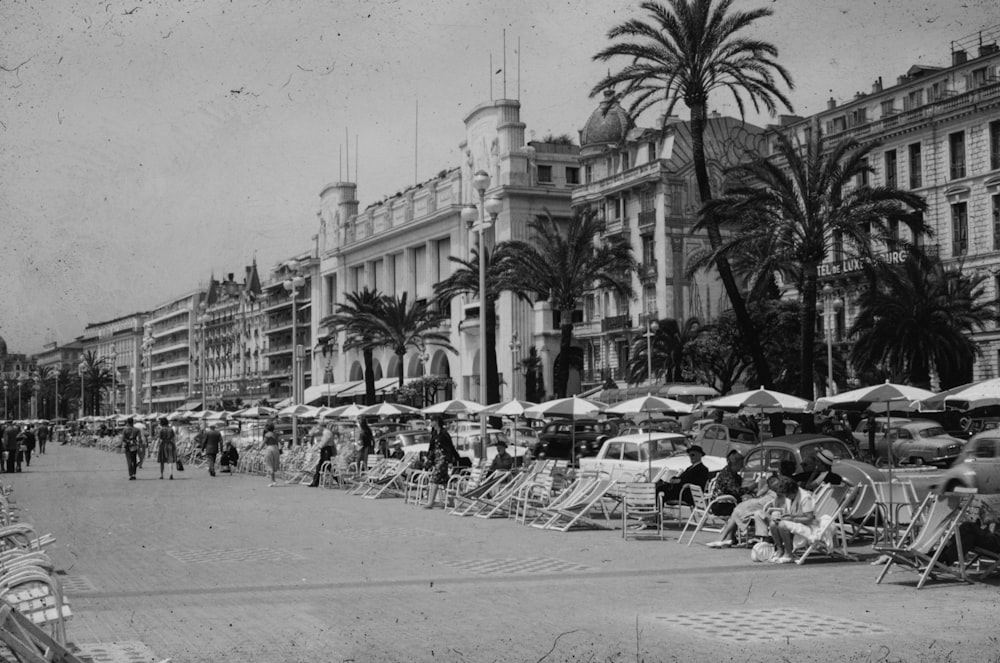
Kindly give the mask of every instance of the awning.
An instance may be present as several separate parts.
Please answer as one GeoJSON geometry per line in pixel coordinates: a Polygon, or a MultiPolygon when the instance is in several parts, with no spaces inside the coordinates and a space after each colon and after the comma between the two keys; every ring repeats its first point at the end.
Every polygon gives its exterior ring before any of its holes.
{"type": "Polygon", "coordinates": [[[184,405],[177,409],[177,411],[186,412],[192,412],[201,409],[202,404],[201,400],[194,400],[190,401],[187,401],[184,405]]]}
{"type": "MultiPolygon", "coordinates": [[[[388,377],[379,379],[375,381],[375,394],[381,394],[390,391],[396,388],[399,383],[399,377],[388,377]]],[[[338,394],[338,398],[345,398],[365,395],[366,391],[364,380],[357,384],[338,394]]],[[[420,377],[405,378],[403,382],[404,385],[420,379],[420,377]]]]}
{"type": "Polygon", "coordinates": [[[336,398],[340,396],[342,392],[363,383],[355,380],[342,383],[330,383],[311,386],[305,389],[303,403],[311,405],[326,398],[336,398]]]}
{"type": "Polygon", "coordinates": [[[277,410],[284,408],[292,403],[292,399],[293,398],[289,397],[278,402],[268,407],[271,407],[277,410]]]}

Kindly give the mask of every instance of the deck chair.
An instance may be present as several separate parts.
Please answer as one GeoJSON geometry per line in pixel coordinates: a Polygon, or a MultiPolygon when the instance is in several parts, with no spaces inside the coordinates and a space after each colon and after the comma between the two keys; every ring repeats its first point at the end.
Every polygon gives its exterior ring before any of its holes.
{"type": "Polygon", "coordinates": [[[683,520],[684,509],[691,509],[695,499],[693,494],[695,489],[702,493],[705,492],[701,488],[693,484],[683,484],[676,500],[661,500],[661,507],[665,513],[664,521],[668,520],[679,523],[683,520]]]}
{"type": "Polygon", "coordinates": [[[387,470],[378,480],[372,482],[367,490],[360,495],[366,499],[376,499],[387,496],[404,496],[406,488],[406,477],[416,459],[416,454],[406,454],[403,459],[399,460],[391,470],[387,470]]]}
{"type": "Polygon", "coordinates": [[[405,475],[404,484],[404,503],[419,504],[427,496],[429,489],[431,472],[428,470],[415,470],[411,469],[409,473],[405,475]]]}
{"type": "Polygon", "coordinates": [[[10,605],[1,605],[0,610],[0,639],[9,649],[17,661],[27,663],[83,663],[83,660],[69,651],[64,643],[57,640],[44,630],[40,628],[10,605]]]}
{"type": "Polygon", "coordinates": [[[631,534],[634,538],[637,533],[645,529],[651,520],[656,526],[657,538],[663,539],[663,526],[662,513],[655,482],[636,481],[623,484],[622,489],[622,538],[627,541],[631,534]],[[639,528],[634,527],[629,524],[630,519],[639,521],[639,528]]]}
{"type": "MultiPolygon", "coordinates": [[[[532,526],[551,518],[559,508],[570,508],[588,499],[594,488],[601,479],[597,474],[587,473],[576,476],[570,483],[565,485],[559,492],[551,498],[548,504],[538,510],[529,521],[526,517],[521,523],[532,526]]],[[[604,475],[602,479],[609,480],[609,475],[604,475]]]]}
{"type": "Polygon", "coordinates": [[[400,461],[396,459],[379,458],[381,459],[360,473],[356,482],[349,492],[352,495],[359,495],[365,493],[373,482],[377,482],[387,474],[392,472],[396,467],[400,461]]]}
{"type": "Polygon", "coordinates": [[[957,492],[944,494],[930,493],[918,507],[915,518],[902,536],[901,541],[912,541],[904,547],[875,547],[875,551],[889,557],[876,580],[879,585],[894,565],[916,572],[919,576],[917,589],[921,589],[928,579],[940,577],[952,578],[957,581],[968,582],[961,539],[957,534],[958,526],[973,500],[975,492],[957,492]],[[954,536],[956,540],[958,562],[956,567],[946,565],[938,561],[944,546],[954,536]]]}
{"type": "Polygon", "coordinates": [[[503,488],[492,495],[480,497],[477,501],[478,506],[471,515],[480,518],[508,517],[515,507],[517,498],[524,486],[535,481],[536,475],[528,472],[517,477],[512,481],[506,484],[503,488]]]}
{"type": "Polygon", "coordinates": [[[480,499],[489,499],[505,489],[507,485],[517,480],[520,475],[512,472],[495,472],[480,480],[478,485],[456,493],[452,497],[452,506],[451,515],[461,516],[474,515],[481,507],[480,499]]]}
{"type": "Polygon", "coordinates": [[[450,476],[445,488],[445,504],[446,508],[454,504],[455,497],[460,494],[465,493],[479,485],[490,472],[480,465],[470,468],[464,468],[454,473],[450,476]]]}
{"type": "Polygon", "coordinates": [[[826,485],[818,496],[814,512],[818,524],[814,531],[815,535],[808,543],[796,563],[801,565],[812,555],[825,553],[829,556],[852,560],[857,559],[847,551],[847,540],[844,514],[849,512],[863,489],[859,486],[835,485],[826,485]]]}
{"type": "Polygon", "coordinates": [[[878,516],[883,524],[882,533],[882,540],[877,540],[876,545],[887,545],[891,547],[901,546],[909,542],[904,538],[897,539],[896,535],[899,527],[911,524],[915,518],[919,520],[920,516],[916,511],[922,502],[917,498],[913,484],[909,481],[895,481],[891,483],[883,481],[871,483],[875,496],[878,516]]]}
{"type": "Polygon", "coordinates": [[[555,508],[543,509],[543,520],[535,522],[532,526],[542,529],[550,529],[565,532],[575,528],[604,529],[613,529],[610,519],[610,514],[603,502],[618,482],[609,478],[600,478],[595,481],[589,491],[579,495],[574,504],[562,504],[555,508]],[[602,511],[603,519],[599,520],[590,515],[596,508],[602,511]]]}
{"type": "MultiPolygon", "coordinates": [[[[691,486],[691,494],[694,504],[691,508],[690,514],[678,538],[678,543],[683,543],[683,537],[690,527],[692,532],[686,545],[690,546],[698,532],[705,531],[718,533],[722,531],[728,520],[728,516],[717,515],[712,511],[717,505],[728,504],[737,505],[740,501],[735,497],[728,494],[722,494],[710,499],[706,497],[705,492],[696,486],[691,486]]],[[[709,485],[707,494],[711,495],[714,491],[714,479],[709,485]]]]}
{"type": "Polygon", "coordinates": [[[3,602],[14,608],[33,624],[48,631],[48,635],[61,645],[66,643],[65,623],[72,615],[68,604],[63,596],[61,586],[57,577],[37,566],[26,566],[6,573],[0,581],[0,596],[3,602]]]}
{"type": "Polygon", "coordinates": [[[574,482],[566,482],[565,474],[546,474],[538,477],[533,481],[523,485],[513,499],[513,509],[510,514],[519,524],[527,524],[528,518],[534,519],[543,509],[547,507],[562,494],[566,487],[574,482]]]}

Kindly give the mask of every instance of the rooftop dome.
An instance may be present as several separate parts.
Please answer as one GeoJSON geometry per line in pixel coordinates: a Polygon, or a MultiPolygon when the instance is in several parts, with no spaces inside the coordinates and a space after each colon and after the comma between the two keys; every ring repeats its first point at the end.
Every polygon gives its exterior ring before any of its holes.
{"type": "Polygon", "coordinates": [[[625,139],[631,122],[625,110],[618,104],[613,91],[605,90],[604,97],[599,106],[591,115],[581,132],[581,147],[598,144],[615,143],[622,143],[625,139]]]}

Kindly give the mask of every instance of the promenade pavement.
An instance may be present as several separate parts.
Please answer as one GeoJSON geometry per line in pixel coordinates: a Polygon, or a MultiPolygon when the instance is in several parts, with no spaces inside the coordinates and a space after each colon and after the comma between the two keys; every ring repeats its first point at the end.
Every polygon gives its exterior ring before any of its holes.
{"type": "Polygon", "coordinates": [[[74,613],[67,634],[83,653],[108,663],[170,660],[174,663],[338,661],[529,661],[533,662],[772,661],[1000,661],[996,619],[998,584],[934,584],[917,592],[914,573],[895,572],[881,585],[874,584],[878,569],[867,562],[815,562],[804,566],[752,564],[747,550],[716,550],[657,540],[623,541],[619,531],[549,532],[500,519],[461,518],[404,504],[401,499],[368,500],[339,491],[292,485],[269,488],[264,477],[246,475],[212,477],[196,467],[163,481],[149,460],[135,481],[128,481],[124,456],[87,448],[52,446],[23,473],[0,477],[13,491],[23,519],[58,539],[48,550],[63,575],[74,613]]]}

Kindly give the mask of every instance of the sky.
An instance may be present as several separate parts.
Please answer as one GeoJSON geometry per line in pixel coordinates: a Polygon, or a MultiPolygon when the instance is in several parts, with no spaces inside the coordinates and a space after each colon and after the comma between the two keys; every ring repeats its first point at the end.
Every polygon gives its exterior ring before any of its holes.
{"type": "MultiPolygon", "coordinates": [[[[353,0],[226,1],[168,0],[0,0],[0,331],[11,352],[35,353],[47,342],[68,343],[85,332],[85,326],[150,309],[257,260],[261,272],[313,245],[320,191],[330,182],[356,178],[361,208],[458,164],[464,114],[492,97],[520,98],[528,139],[579,131],[597,103],[587,93],[610,66],[591,59],[607,43],[608,28],[641,13],[636,2],[605,0],[353,0]]],[[[773,42],[796,87],[788,94],[798,115],[822,111],[829,96],[846,101],[882,75],[887,87],[913,64],[948,65],[951,42],[1000,23],[997,0],[735,0],[736,8],[769,7],[774,13],[751,34],[773,42]]],[[[737,113],[729,97],[710,102],[720,113],[737,113]]],[[[747,121],[765,125],[771,119],[751,113],[747,121]]]]}

